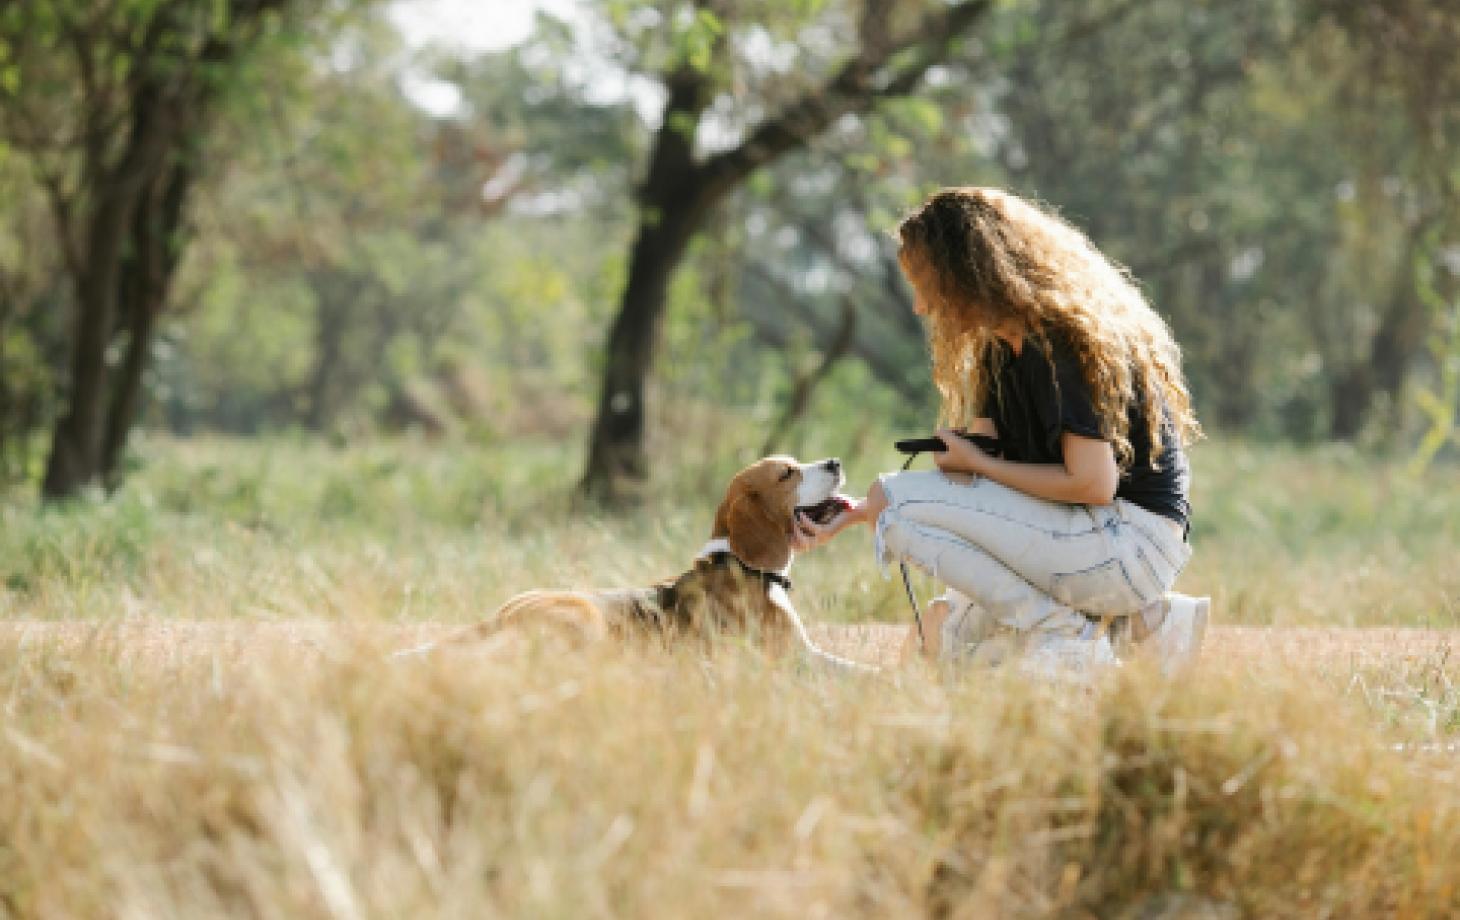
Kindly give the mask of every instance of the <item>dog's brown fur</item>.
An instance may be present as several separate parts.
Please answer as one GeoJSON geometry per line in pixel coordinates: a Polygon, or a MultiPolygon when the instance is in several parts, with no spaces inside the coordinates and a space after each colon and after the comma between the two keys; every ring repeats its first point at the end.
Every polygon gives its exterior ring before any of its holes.
{"type": "Polygon", "coordinates": [[[789,566],[796,495],[802,474],[799,466],[788,458],[770,457],[751,464],[732,478],[715,516],[710,539],[724,538],[737,560],[697,559],[689,571],[646,588],[610,591],[529,591],[509,599],[492,618],[445,641],[452,644],[484,639],[510,627],[548,627],[582,640],[641,637],[675,640],[690,638],[705,641],[721,635],[750,636],[772,653],[783,653],[794,647],[797,623],[771,599],[766,578],[759,572],[778,572],[789,566]]]}

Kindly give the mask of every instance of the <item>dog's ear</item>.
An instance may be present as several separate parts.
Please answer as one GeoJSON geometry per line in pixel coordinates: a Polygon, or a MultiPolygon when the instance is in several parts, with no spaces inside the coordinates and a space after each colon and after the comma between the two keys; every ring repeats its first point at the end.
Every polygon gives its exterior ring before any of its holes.
{"type": "Polygon", "coordinates": [[[752,568],[780,572],[789,565],[791,556],[789,530],[790,521],[774,511],[764,496],[758,492],[747,491],[726,500],[721,510],[731,550],[741,561],[752,568]]]}

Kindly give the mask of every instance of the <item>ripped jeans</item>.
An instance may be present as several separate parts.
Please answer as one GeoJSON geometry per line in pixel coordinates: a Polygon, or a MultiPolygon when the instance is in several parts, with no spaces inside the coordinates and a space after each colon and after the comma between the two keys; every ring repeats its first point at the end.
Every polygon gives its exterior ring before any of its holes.
{"type": "Polygon", "coordinates": [[[1170,590],[1192,552],[1175,522],[1123,499],[1101,506],[1065,503],[1038,499],[983,477],[930,471],[888,473],[879,479],[889,503],[876,522],[876,554],[881,565],[902,561],[918,567],[973,603],[951,598],[954,611],[945,625],[945,651],[976,642],[998,630],[1023,634],[1041,630],[1069,636],[1088,635],[1092,618],[1132,615],[1170,590]]]}

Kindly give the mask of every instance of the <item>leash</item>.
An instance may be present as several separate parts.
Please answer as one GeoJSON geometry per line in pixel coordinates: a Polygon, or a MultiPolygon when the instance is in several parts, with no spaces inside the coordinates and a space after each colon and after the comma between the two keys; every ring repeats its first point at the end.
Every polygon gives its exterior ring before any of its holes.
{"type": "MultiPolygon", "coordinates": [[[[919,605],[912,587],[907,562],[899,560],[899,565],[904,586],[914,617],[921,651],[926,651],[927,647],[919,605]]],[[[901,469],[906,472],[919,453],[910,453],[901,469]]]]}
{"type": "MultiPolygon", "coordinates": [[[[896,449],[909,455],[901,469],[906,472],[918,455],[924,452],[934,452],[948,449],[947,445],[939,437],[905,439],[895,442],[896,449]]],[[[911,582],[907,562],[900,560],[899,565],[904,586],[914,616],[920,647],[925,652],[927,647],[920,610],[911,582]]],[[[1001,451],[998,439],[987,435],[975,434],[961,434],[961,436],[974,443],[981,449],[996,456],[1000,455],[1001,451]]]]}

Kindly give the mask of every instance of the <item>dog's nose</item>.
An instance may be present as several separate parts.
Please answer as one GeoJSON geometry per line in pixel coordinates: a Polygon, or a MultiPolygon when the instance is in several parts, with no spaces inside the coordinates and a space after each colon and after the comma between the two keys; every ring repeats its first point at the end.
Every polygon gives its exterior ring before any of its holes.
{"type": "Polygon", "coordinates": [[[831,458],[823,462],[823,466],[829,471],[833,473],[837,473],[841,471],[842,465],[840,460],[836,458],[831,458]]]}

